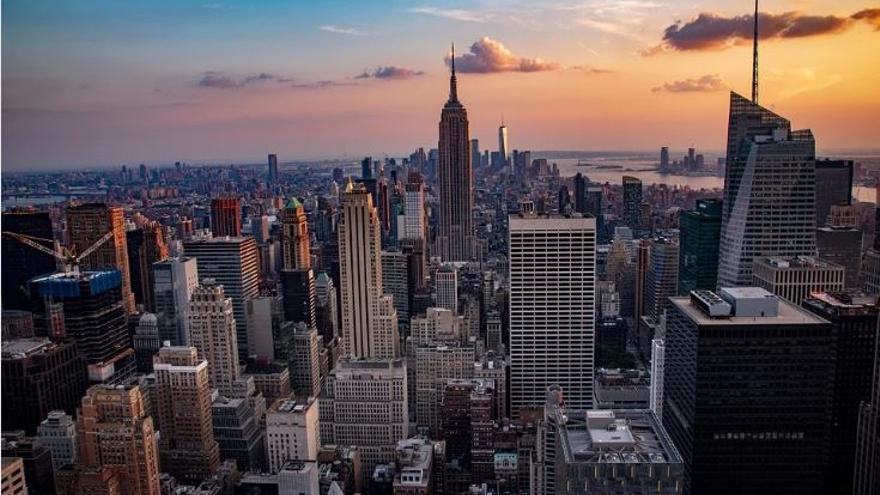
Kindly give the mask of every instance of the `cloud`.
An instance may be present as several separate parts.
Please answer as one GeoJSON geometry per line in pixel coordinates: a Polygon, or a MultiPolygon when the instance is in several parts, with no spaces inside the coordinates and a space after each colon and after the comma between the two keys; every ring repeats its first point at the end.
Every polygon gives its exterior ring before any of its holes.
{"type": "MultiPolygon", "coordinates": [[[[681,51],[721,49],[750,42],[753,36],[754,15],[727,17],[712,13],[700,13],[696,18],[684,23],[679,21],[665,29],[662,43],[658,45],[642,51],[642,55],[652,55],[669,50],[681,51]]],[[[811,15],[798,12],[787,12],[779,14],[759,13],[759,39],[784,39],[808,37],[843,32],[859,21],[864,21],[880,29],[880,9],[867,9],[846,17],[831,15],[811,15]]]]}
{"type": "Polygon", "coordinates": [[[215,71],[207,71],[201,75],[197,83],[198,87],[217,89],[236,89],[251,85],[263,83],[273,83],[278,84],[291,82],[291,79],[267,73],[260,73],[243,77],[237,78],[215,71]]]}
{"type": "Polygon", "coordinates": [[[575,66],[571,66],[566,69],[570,70],[577,71],[587,74],[597,74],[595,75],[604,74],[612,74],[615,72],[613,70],[598,68],[593,66],[585,65],[577,65],[575,66]]]}
{"type": "Polygon", "coordinates": [[[356,36],[362,36],[367,34],[353,27],[340,26],[334,25],[323,25],[318,27],[319,30],[330,33],[347,35],[356,36]]]}
{"type": "Polygon", "coordinates": [[[690,78],[676,81],[652,88],[652,92],[713,92],[725,89],[725,85],[718,75],[705,75],[698,78],[690,78]]]}
{"type": "Polygon", "coordinates": [[[488,21],[494,17],[493,13],[489,11],[484,11],[460,9],[444,9],[427,6],[421,6],[408,9],[410,13],[422,14],[441,18],[449,20],[468,22],[475,22],[479,23],[488,21]]]}
{"type": "MultiPolygon", "coordinates": [[[[527,58],[516,56],[500,42],[487,37],[483,37],[471,45],[468,52],[455,57],[456,70],[463,73],[527,72],[534,72],[560,69],[559,63],[544,61],[538,58],[527,58]]],[[[450,65],[450,56],[445,57],[446,64],[450,65]]]]}
{"type": "Polygon", "coordinates": [[[395,79],[408,79],[414,77],[424,75],[423,71],[394,66],[381,66],[376,68],[373,70],[366,70],[355,78],[358,79],[384,79],[388,80],[395,79]]]}
{"type": "Polygon", "coordinates": [[[866,22],[871,25],[876,29],[874,30],[880,30],[880,8],[863,9],[850,17],[855,20],[860,20],[866,22]]]}

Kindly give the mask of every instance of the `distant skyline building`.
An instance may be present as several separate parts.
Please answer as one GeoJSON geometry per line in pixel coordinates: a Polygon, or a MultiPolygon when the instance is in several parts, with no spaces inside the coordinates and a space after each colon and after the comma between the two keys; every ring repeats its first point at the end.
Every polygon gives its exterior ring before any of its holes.
{"type": "Polygon", "coordinates": [[[689,294],[693,290],[714,290],[717,284],[718,260],[722,211],[722,204],[720,200],[708,199],[700,199],[696,201],[694,210],[682,212],[680,216],[680,238],[678,294],[683,295],[689,294]]]}
{"type": "Polygon", "coordinates": [[[211,231],[215,237],[236,237],[241,236],[241,208],[240,199],[236,197],[220,197],[211,199],[211,231]]]}
{"type": "Polygon", "coordinates": [[[622,211],[624,224],[631,228],[635,234],[641,231],[642,182],[638,178],[630,176],[623,176],[622,180],[623,188],[623,206],[622,211]]]}
{"type": "Polygon", "coordinates": [[[498,130],[499,144],[498,152],[501,158],[503,164],[507,164],[510,158],[510,150],[508,138],[508,128],[504,123],[502,118],[502,123],[498,130]]]}
{"type": "Polygon", "coordinates": [[[276,183],[279,177],[278,169],[277,154],[268,154],[268,172],[267,176],[269,183],[276,183]]]}
{"type": "Polygon", "coordinates": [[[442,110],[439,128],[439,176],[440,202],[438,244],[440,248],[439,254],[444,261],[468,261],[472,256],[474,240],[474,230],[472,214],[474,205],[473,186],[473,172],[470,157],[470,148],[467,111],[458,99],[454,51],[451,60],[451,69],[449,98],[442,110]]]}
{"type": "Polygon", "coordinates": [[[510,337],[510,391],[511,413],[514,418],[522,408],[544,404],[547,387],[553,383],[565,387],[568,403],[579,410],[592,408],[595,317],[596,222],[591,218],[544,217],[523,215],[509,217],[510,275],[509,319],[510,337]]]}
{"type": "Polygon", "coordinates": [[[755,259],[762,256],[785,256],[814,255],[816,250],[816,185],[815,142],[810,130],[792,131],[789,121],[731,91],[721,236],[719,262],[718,283],[720,287],[751,286],[752,266],[755,259]]]}
{"type": "Polygon", "coordinates": [[[341,292],[341,311],[343,342],[346,354],[356,358],[393,358],[399,355],[399,344],[397,316],[392,297],[384,294],[382,281],[381,236],[379,220],[368,191],[362,186],[349,182],[343,195],[341,222],[339,228],[339,245],[341,292]]]}

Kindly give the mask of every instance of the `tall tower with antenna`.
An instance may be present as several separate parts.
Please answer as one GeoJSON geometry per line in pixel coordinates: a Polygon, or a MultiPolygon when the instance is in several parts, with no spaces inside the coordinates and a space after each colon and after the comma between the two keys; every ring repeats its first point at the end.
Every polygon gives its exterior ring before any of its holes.
{"type": "Polygon", "coordinates": [[[754,22],[753,45],[753,63],[752,86],[752,103],[758,105],[758,77],[759,79],[758,70],[758,38],[759,34],[758,29],[758,0],[755,0],[754,22]]]}

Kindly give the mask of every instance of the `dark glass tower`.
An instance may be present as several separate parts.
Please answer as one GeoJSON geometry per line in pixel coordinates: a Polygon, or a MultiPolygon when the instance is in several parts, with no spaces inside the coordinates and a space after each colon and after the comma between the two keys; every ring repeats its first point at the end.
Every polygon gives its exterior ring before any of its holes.
{"type": "MultiPolygon", "coordinates": [[[[36,276],[54,272],[56,268],[56,263],[53,257],[32,248],[5,234],[2,239],[2,306],[5,311],[15,309],[30,310],[30,300],[27,289],[27,281],[36,276]]],[[[2,214],[3,231],[44,239],[43,241],[31,239],[53,250],[53,230],[49,212],[13,212],[2,214]]]]}
{"type": "Polygon", "coordinates": [[[850,205],[851,201],[853,181],[853,171],[854,163],[850,160],[833,160],[825,159],[816,161],[816,222],[818,227],[825,226],[831,206],[850,205]]]}
{"type": "Polygon", "coordinates": [[[640,180],[634,177],[628,176],[624,176],[622,180],[623,182],[623,206],[622,210],[624,223],[632,229],[634,234],[638,235],[641,225],[642,184],[640,180]]]}
{"type": "Polygon", "coordinates": [[[852,490],[857,430],[860,402],[870,402],[873,387],[875,348],[877,344],[877,333],[878,309],[876,296],[863,296],[853,293],[814,293],[802,303],[804,308],[832,323],[833,327],[835,359],[833,416],[831,453],[832,471],[827,494],[851,495],[852,490]]]}
{"type": "Polygon", "coordinates": [[[700,289],[715,290],[717,281],[719,245],[722,213],[722,201],[712,199],[697,200],[694,210],[680,213],[680,245],[678,294],[687,295],[690,291],[700,289]]]}
{"type": "Polygon", "coordinates": [[[448,100],[442,109],[439,127],[439,155],[440,201],[439,230],[438,242],[441,258],[445,261],[468,261],[471,257],[474,238],[474,231],[472,215],[474,201],[473,196],[473,179],[469,140],[469,126],[466,109],[457,98],[457,83],[454,64],[455,60],[453,47],[451,62],[450,92],[448,100]]]}
{"type": "Polygon", "coordinates": [[[834,369],[832,324],[806,311],[756,288],[722,289],[723,300],[713,293],[671,298],[671,308],[667,314],[662,416],[664,425],[686,463],[685,495],[742,495],[825,494],[830,455],[834,369]]]}

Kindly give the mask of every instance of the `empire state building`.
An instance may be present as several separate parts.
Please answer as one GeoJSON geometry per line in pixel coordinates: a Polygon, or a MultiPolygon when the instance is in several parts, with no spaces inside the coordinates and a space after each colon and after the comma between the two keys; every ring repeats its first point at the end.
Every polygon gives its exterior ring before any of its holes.
{"type": "Polygon", "coordinates": [[[458,100],[454,50],[453,46],[451,62],[451,70],[449,98],[442,110],[439,128],[439,164],[440,198],[439,234],[437,240],[437,245],[441,258],[445,261],[467,261],[471,259],[474,249],[474,231],[472,214],[473,206],[473,180],[470,151],[467,111],[458,100]]]}

